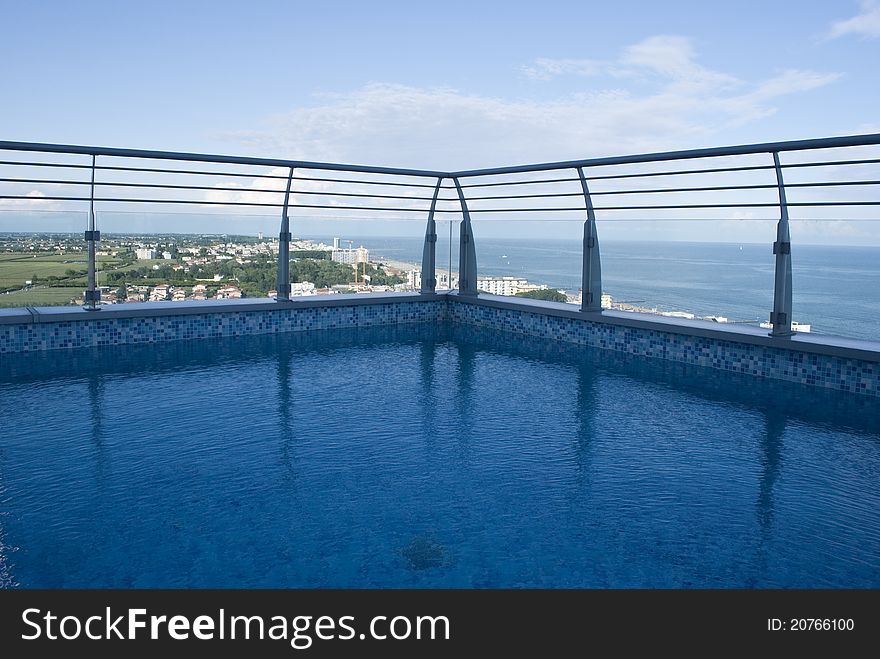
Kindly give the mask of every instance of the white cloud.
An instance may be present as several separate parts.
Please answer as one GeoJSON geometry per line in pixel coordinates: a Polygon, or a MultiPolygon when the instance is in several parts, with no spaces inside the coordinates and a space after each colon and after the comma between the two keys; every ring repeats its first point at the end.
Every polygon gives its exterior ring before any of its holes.
{"type": "Polygon", "coordinates": [[[567,74],[603,74],[613,84],[602,86],[592,79],[589,90],[542,100],[511,99],[463,92],[452,88],[427,88],[377,82],[346,93],[320,95],[312,107],[302,107],[267,120],[265,128],[229,132],[219,137],[244,145],[251,151],[303,160],[370,163],[443,170],[669,149],[706,143],[714,133],[774,113],[779,98],[832,83],[838,74],[793,70],[751,83],[702,66],[687,38],[667,35],[652,37],[625,49],[617,59],[603,63],[590,60],[538,60],[525,71],[533,78],[567,74]],[[640,83],[627,89],[621,83],[637,77],[640,83]]]}
{"type": "Polygon", "coordinates": [[[657,76],[689,85],[708,84],[735,86],[740,82],[732,76],[705,68],[696,62],[696,53],[690,40],[686,37],[674,35],[657,35],[627,47],[616,60],[564,59],[539,58],[521,69],[526,76],[536,80],[549,80],[554,77],[574,75],[581,76],[607,75],[619,78],[630,78],[657,76]]]}
{"type": "MultiPolygon", "coordinates": [[[[6,199],[0,200],[0,208],[5,209],[40,210],[46,210],[54,208],[55,204],[50,200],[44,199],[47,196],[42,191],[36,190],[32,190],[22,195],[27,198],[13,199],[6,199]]],[[[17,192],[13,193],[20,195],[23,193],[17,192]]]]}
{"type": "Polygon", "coordinates": [[[349,93],[322,97],[319,105],[295,110],[270,120],[267,130],[232,133],[224,137],[248,144],[249,148],[299,159],[370,163],[444,169],[581,156],[585,153],[612,153],[664,143],[694,129],[687,117],[678,114],[674,99],[638,98],[617,89],[544,101],[513,100],[463,93],[454,89],[422,88],[392,84],[372,84],[349,93]]]}
{"type": "MultiPolygon", "coordinates": [[[[293,191],[288,199],[292,209],[299,205],[321,205],[335,207],[339,210],[301,208],[290,213],[299,217],[311,214],[318,216],[334,215],[340,217],[350,216],[343,208],[354,204],[387,206],[389,202],[379,198],[365,198],[334,196],[339,193],[356,194],[396,194],[415,197],[429,193],[422,191],[405,191],[387,186],[375,186],[357,183],[341,185],[323,181],[304,180],[300,178],[293,181],[293,191]],[[324,195],[320,193],[335,193],[324,195]]],[[[219,189],[205,192],[206,209],[221,203],[279,204],[283,201],[289,169],[285,168],[273,168],[264,176],[258,176],[246,183],[223,181],[216,184],[219,189]],[[239,188],[232,190],[225,188],[239,188]]],[[[425,208],[424,200],[412,201],[394,199],[394,208],[425,208]]],[[[389,212],[382,217],[393,218],[407,218],[407,213],[389,212]]],[[[359,180],[358,174],[347,174],[343,177],[350,180],[359,180]]],[[[297,176],[309,176],[303,172],[298,172],[297,176]]],[[[386,179],[392,181],[393,177],[386,179]]]]}
{"type": "Polygon", "coordinates": [[[834,22],[829,31],[829,38],[835,38],[852,34],[870,38],[880,38],[880,5],[874,0],[861,0],[861,13],[849,19],[834,22]]]}
{"type": "Polygon", "coordinates": [[[770,101],[790,94],[812,90],[829,84],[840,78],[842,74],[834,73],[822,73],[811,71],[790,69],[759,83],[749,91],[722,101],[726,108],[727,113],[732,117],[732,123],[743,123],[772,114],[776,111],[770,101]]]}
{"type": "Polygon", "coordinates": [[[707,69],[697,64],[695,51],[689,39],[681,36],[669,35],[659,35],[644,40],[625,49],[619,64],[634,71],[643,70],[652,71],[661,76],[676,80],[707,82],[718,84],[734,84],[738,82],[734,77],[707,69]]]}
{"type": "Polygon", "coordinates": [[[522,67],[522,72],[529,78],[540,80],[548,80],[559,75],[571,75],[592,76],[601,73],[606,67],[605,63],[597,60],[581,59],[561,59],[539,58],[531,64],[522,67]]]}
{"type": "Polygon", "coordinates": [[[841,74],[835,73],[820,73],[809,71],[790,69],[761,83],[749,96],[756,100],[769,100],[790,93],[812,90],[826,85],[840,78],[841,74]]]}

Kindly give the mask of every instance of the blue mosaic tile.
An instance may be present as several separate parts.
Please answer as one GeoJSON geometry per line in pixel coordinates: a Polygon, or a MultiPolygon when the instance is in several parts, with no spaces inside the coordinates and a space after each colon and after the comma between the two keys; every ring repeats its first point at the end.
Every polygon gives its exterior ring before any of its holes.
{"type": "Polygon", "coordinates": [[[864,360],[850,359],[702,337],[546,315],[539,312],[490,307],[474,304],[451,303],[448,315],[451,321],[638,355],[691,364],[727,371],[880,397],[880,364],[864,360]]]}
{"type": "Polygon", "coordinates": [[[609,350],[707,367],[727,371],[880,397],[880,364],[869,361],[811,354],[797,351],[625,326],[547,315],[534,310],[503,309],[448,300],[388,302],[365,305],[289,308],[266,311],[236,311],[186,315],[101,319],[0,326],[0,353],[6,353],[146,343],[165,341],[409,323],[440,322],[446,320],[609,350]]]}
{"type": "Polygon", "coordinates": [[[446,303],[442,301],[423,302],[398,302],[367,305],[294,308],[265,311],[249,311],[215,312],[203,314],[106,319],[98,318],[72,322],[52,322],[0,326],[0,353],[6,353],[116,345],[284,332],[408,323],[437,322],[445,317],[446,303]]]}

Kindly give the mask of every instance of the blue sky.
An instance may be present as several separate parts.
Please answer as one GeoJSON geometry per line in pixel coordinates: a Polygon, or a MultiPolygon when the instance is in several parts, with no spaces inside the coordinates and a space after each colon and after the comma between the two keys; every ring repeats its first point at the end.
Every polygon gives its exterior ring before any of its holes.
{"type": "Polygon", "coordinates": [[[880,131],[880,4],[873,2],[513,2],[204,2],[156,2],[143,3],[99,2],[5,2],[0,7],[4,36],[0,41],[1,139],[254,155],[449,169],[880,131]]]}

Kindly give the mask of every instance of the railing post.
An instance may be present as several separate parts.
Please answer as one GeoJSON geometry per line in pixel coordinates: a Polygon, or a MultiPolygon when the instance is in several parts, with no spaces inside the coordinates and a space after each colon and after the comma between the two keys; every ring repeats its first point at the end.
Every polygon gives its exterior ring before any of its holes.
{"type": "Polygon", "coordinates": [[[288,209],[290,193],[294,168],[290,167],[289,172],[283,205],[281,224],[279,236],[279,248],[276,289],[276,301],[289,301],[291,291],[289,270],[290,256],[289,248],[292,237],[290,231],[288,209]]]}
{"type": "Polygon", "coordinates": [[[465,197],[458,178],[453,178],[461,205],[462,219],[460,226],[459,286],[459,293],[465,295],[477,295],[477,268],[474,239],[470,217],[465,197]]]}
{"type": "Polygon", "coordinates": [[[587,181],[582,167],[577,167],[586,205],[587,218],[584,224],[583,235],[582,293],[581,312],[601,311],[601,297],[602,293],[600,253],[598,239],[595,214],[587,181]]]}
{"type": "Polygon", "coordinates": [[[773,252],[775,256],[775,277],[773,310],[770,319],[772,326],[771,337],[789,337],[793,334],[792,327],[792,281],[791,248],[789,219],[784,182],[778,152],[772,152],[777,179],[780,210],[780,218],[778,223],[776,240],[773,245],[773,252]]]}
{"type": "Polygon", "coordinates": [[[88,262],[87,279],[87,287],[84,293],[84,309],[95,311],[99,309],[100,293],[97,287],[96,276],[96,244],[100,239],[100,233],[96,228],[96,221],[94,208],[95,190],[95,174],[96,156],[92,154],[91,175],[89,219],[88,228],[84,233],[84,237],[87,244],[87,258],[88,262]]]}
{"type": "Polygon", "coordinates": [[[443,178],[438,178],[434,192],[428,216],[424,243],[421,273],[421,280],[420,293],[425,294],[433,294],[436,290],[436,248],[437,238],[435,216],[436,205],[441,188],[443,178]]]}

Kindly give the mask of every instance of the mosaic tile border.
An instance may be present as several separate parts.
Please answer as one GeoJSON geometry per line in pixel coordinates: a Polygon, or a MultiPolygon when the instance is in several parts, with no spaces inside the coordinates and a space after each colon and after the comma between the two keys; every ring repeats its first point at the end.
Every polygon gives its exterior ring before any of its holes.
{"type": "Polygon", "coordinates": [[[880,362],[751,344],[745,342],[601,322],[543,312],[538,308],[515,308],[494,306],[442,297],[428,300],[377,301],[373,303],[314,305],[276,309],[212,311],[206,313],[166,314],[147,316],[0,324],[0,354],[134,344],[145,344],[167,341],[411,323],[437,323],[445,320],[609,350],[644,356],[849,392],[880,398],[880,362]]]}
{"type": "Polygon", "coordinates": [[[275,310],[212,312],[203,314],[163,315],[0,325],[0,354],[48,350],[149,343],[168,341],[340,328],[442,321],[446,315],[446,302],[441,300],[348,305],[295,307],[275,310]]]}
{"type": "Polygon", "coordinates": [[[561,341],[734,372],[866,395],[880,398],[880,363],[749,344],[732,341],[612,324],[546,314],[530,310],[491,307],[473,303],[451,303],[449,311],[450,321],[561,341]]]}

